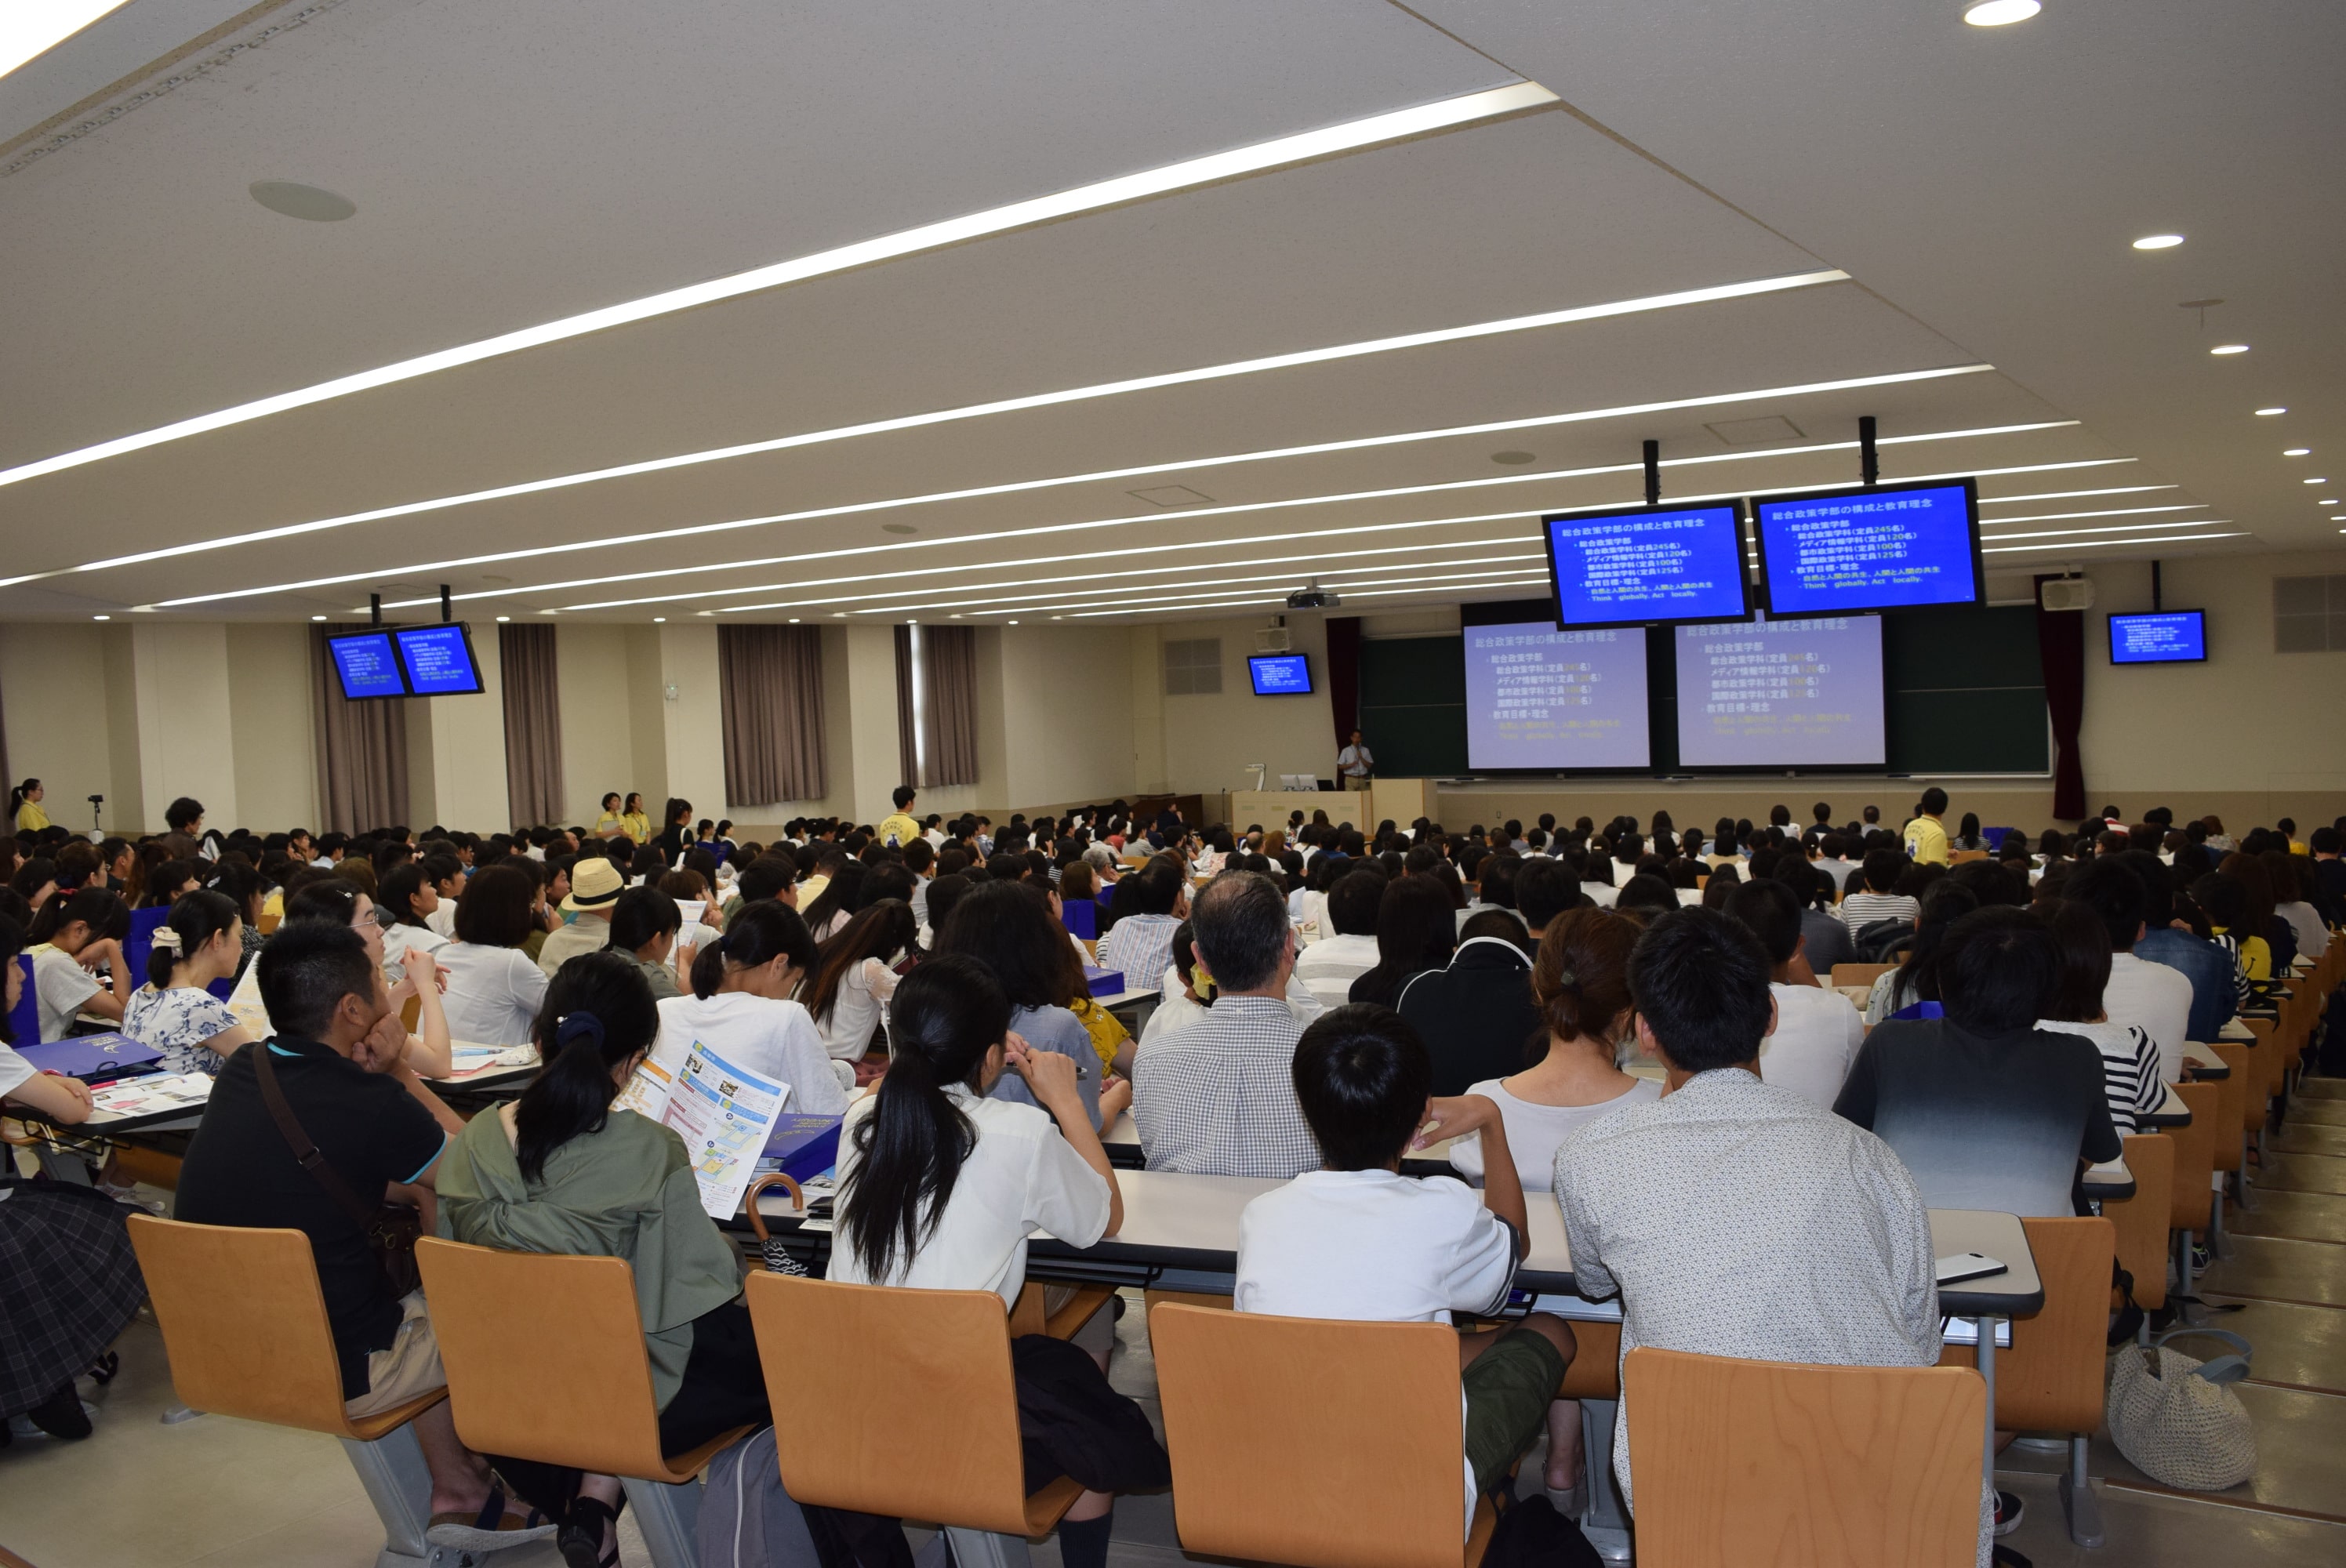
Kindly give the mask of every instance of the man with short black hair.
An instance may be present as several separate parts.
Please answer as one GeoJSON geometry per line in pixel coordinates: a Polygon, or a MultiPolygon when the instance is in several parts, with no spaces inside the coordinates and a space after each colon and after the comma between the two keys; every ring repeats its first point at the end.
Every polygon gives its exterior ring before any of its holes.
{"type": "MultiPolygon", "coordinates": [[[[1643,1345],[1703,1355],[1847,1366],[1930,1367],[1940,1358],[1940,1330],[1929,1217],[1912,1181],[1884,1143],[1790,1091],[1761,1081],[1761,1044],[1775,1023],[1768,954],[1746,928],[1714,911],[1688,907],[1661,915],[1632,951],[1628,973],[1640,1044],[1666,1066],[1670,1090],[1662,1099],[1629,1105],[1585,1128],[1558,1150],[1555,1183],[1579,1291],[1587,1298],[1621,1297],[1621,1353],[1643,1345]]],[[[1617,1413],[1612,1457],[1625,1497],[1630,1493],[1628,1431],[1636,1415],[1626,1400],[1617,1413]]]]}
{"type": "MultiPolygon", "coordinates": [[[[396,1408],[446,1382],[421,1291],[396,1295],[378,1263],[356,1208],[371,1216],[393,1186],[429,1186],[449,1135],[410,1087],[413,1075],[400,1059],[407,1036],[360,933],[339,921],[295,919],[275,933],[256,960],[260,999],[278,1033],[234,1053],[221,1068],[181,1168],[175,1217],[196,1225],[301,1229],[310,1241],[350,1414],[368,1415],[396,1408]],[[314,1173],[295,1160],[287,1117],[324,1158],[314,1173]],[[282,1096],[283,1116],[271,1110],[270,1084],[282,1096]]],[[[444,1400],[413,1422],[432,1476],[432,1543],[464,1550],[494,1550],[553,1533],[505,1510],[484,1461],[459,1441],[444,1400]]]]}
{"type": "Polygon", "coordinates": [[[1323,1011],[1346,1005],[1352,983],[1378,963],[1376,935],[1377,913],[1388,880],[1380,871],[1365,867],[1347,872],[1334,882],[1326,894],[1327,919],[1334,933],[1302,949],[1295,961],[1295,975],[1323,1011]]]}
{"type": "Polygon", "coordinates": [[[1933,1207],[1989,1210],[2035,1217],[2066,1217],[2077,1213],[2073,1194],[2081,1166],[2118,1158],[2121,1142],[2110,1117],[2101,1054],[2087,1039],[2036,1028],[2036,1020],[2051,1015],[2061,974],[2060,952],[2049,927],[2027,911],[1994,906],[1975,910],[1948,927],[1935,959],[1944,1017],[1881,1023],[1865,1040],[1834,1109],[1850,1121],[1877,1132],[1897,1153],[1933,1207]]]}
{"type": "Polygon", "coordinates": [[[1884,920],[1919,921],[1921,904],[1917,899],[1892,891],[1908,866],[1906,857],[1897,849],[1885,847],[1868,851],[1862,865],[1862,882],[1852,881],[1841,901],[1839,913],[1853,937],[1862,933],[1867,925],[1884,920]]]}
{"type": "Polygon", "coordinates": [[[1188,875],[1178,860],[1159,854],[1122,880],[1128,891],[1119,891],[1119,900],[1131,899],[1130,912],[1119,915],[1096,951],[1101,968],[1124,974],[1130,985],[1142,990],[1157,985],[1169,964],[1169,950],[1173,933],[1189,911],[1188,875]]]}
{"type": "Polygon", "coordinates": [[[1284,1179],[1318,1166],[1319,1156],[1295,1095],[1290,1066],[1300,1028],[1286,997],[1296,958],[1296,941],[1282,896],[1268,877],[1251,871],[1226,871],[1198,897],[1189,920],[1195,954],[1215,983],[1214,1002],[1204,1018],[1136,1056],[1132,1113],[1148,1169],[1284,1179]]]}
{"type": "Polygon", "coordinates": [[[1950,799],[1943,789],[1933,786],[1925,789],[1921,799],[1919,812],[1905,826],[1902,836],[1907,855],[1917,864],[1947,864],[1950,860],[1950,847],[1943,819],[1950,799]]]}
{"type": "Polygon", "coordinates": [[[2210,1040],[2227,1014],[2214,1016],[2214,997],[2234,994],[2229,967],[2219,949],[2187,932],[2168,932],[2200,950],[2200,955],[2180,951],[2159,960],[2136,951],[2147,934],[2150,878],[2155,875],[2164,889],[2168,872],[2147,852],[2129,851],[2086,861],[2069,876],[2062,895],[2090,907],[2107,932],[2112,951],[2111,971],[2101,999],[2108,1023],[2142,1028],[2157,1047],[2160,1079],[2169,1084],[2179,1080],[2183,1064],[2182,1047],[2188,1039],[2210,1040]],[[2208,990],[2208,1033],[2197,1033],[2202,976],[2208,990]],[[2185,967],[2198,959],[2198,975],[2185,967]]]}
{"type": "Polygon", "coordinates": [[[1862,1018],[1846,995],[1811,983],[1796,983],[1792,969],[1806,949],[1801,912],[1796,894],[1780,881],[1768,880],[1743,884],[1728,895],[1723,912],[1753,932],[1771,962],[1770,993],[1777,1011],[1777,1025],[1763,1045],[1759,1066],[1762,1081],[1796,1092],[1822,1109],[1831,1110],[1864,1035],[1862,1018]]]}
{"type": "Polygon", "coordinates": [[[897,787],[892,793],[893,811],[880,822],[875,832],[876,840],[884,846],[900,849],[922,836],[920,823],[910,814],[917,794],[913,785],[907,784],[897,787]]]}
{"type": "Polygon", "coordinates": [[[1582,903],[1582,895],[1574,871],[1561,860],[1543,855],[1526,859],[1515,873],[1513,890],[1516,911],[1522,917],[1535,948],[1550,921],[1582,903]]]}

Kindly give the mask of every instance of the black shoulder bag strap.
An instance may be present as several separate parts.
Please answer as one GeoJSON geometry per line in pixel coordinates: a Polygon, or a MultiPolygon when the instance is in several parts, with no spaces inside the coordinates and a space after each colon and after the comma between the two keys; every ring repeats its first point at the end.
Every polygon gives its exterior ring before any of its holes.
{"type": "Polygon", "coordinates": [[[324,1189],[332,1199],[364,1231],[372,1231],[377,1210],[362,1203],[311,1140],[284,1096],[275,1074],[267,1041],[254,1041],[256,1075],[264,1103],[298,1164],[324,1189]]]}

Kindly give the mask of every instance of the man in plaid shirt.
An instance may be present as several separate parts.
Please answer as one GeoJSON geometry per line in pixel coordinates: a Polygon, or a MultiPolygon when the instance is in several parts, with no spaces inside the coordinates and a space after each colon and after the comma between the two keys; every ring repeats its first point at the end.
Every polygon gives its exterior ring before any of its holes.
{"type": "Polygon", "coordinates": [[[1148,1169],[1283,1179],[1320,1167],[1320,1156],[1292,1087],[1292,1061],[1301,1029],[1285,999],[1298,949],[1283,896],[1267,876],[1233,871],[1218,877],[1194,901],[1190,917],[1194,948],[1217,983],[1206,1017],[1152,1045],[1136,1059],[1133,1114],[1148,1169]]]}

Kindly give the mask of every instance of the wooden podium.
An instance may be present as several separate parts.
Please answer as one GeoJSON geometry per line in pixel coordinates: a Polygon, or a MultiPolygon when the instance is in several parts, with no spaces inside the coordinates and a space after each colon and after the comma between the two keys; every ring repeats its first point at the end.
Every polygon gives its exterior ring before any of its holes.
{"type": "Polygon", "coordinates": [[[1421,779],[1392,779],[1372,778],[1371,791],[1329,791],[1238,790],[1227,794],[1226,820],[1236,833],[1256,824],[1267,829],[1285,827],[1291,811],[1302,810],[1308,822],[1314,810],[1324,810],[1332,822],[1349,821],[1365,833],[1373,833],[1379,821],[1389,818],[1404,829],[1419,817],[1436,818],[1434,780],[1421,779]]]}

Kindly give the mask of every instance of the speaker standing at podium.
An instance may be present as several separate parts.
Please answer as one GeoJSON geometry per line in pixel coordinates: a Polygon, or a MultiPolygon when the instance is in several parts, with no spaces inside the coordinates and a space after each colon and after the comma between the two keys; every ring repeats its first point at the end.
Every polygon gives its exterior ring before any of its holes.
{"type": "Polygon", "coordinates": [[[1341,749],[1338,757],[1339,771],[1345,790],[1368,792],[1374,758],[1364,743],[1362,731],[1357,728],[1351,733],[1349,744],[1341,749]]]}

